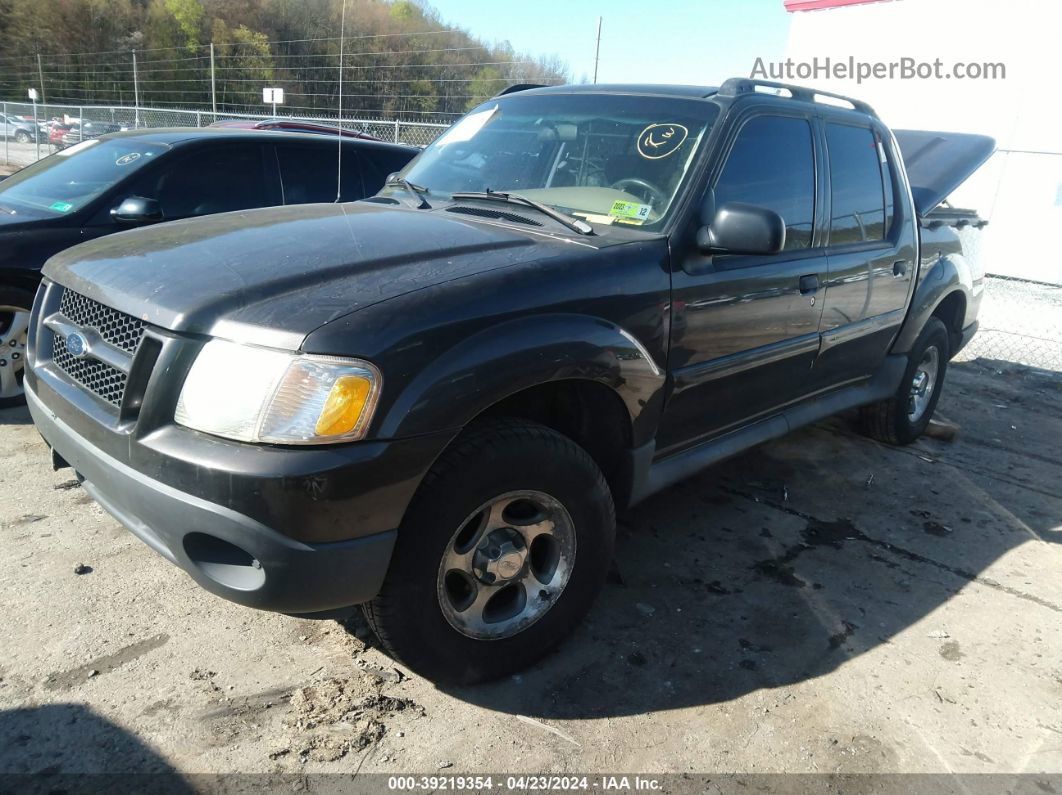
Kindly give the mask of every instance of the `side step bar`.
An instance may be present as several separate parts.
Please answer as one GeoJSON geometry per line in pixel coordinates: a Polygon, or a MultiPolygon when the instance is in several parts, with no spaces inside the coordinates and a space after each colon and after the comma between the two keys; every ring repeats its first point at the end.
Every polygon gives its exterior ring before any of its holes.
{"type": "Polygon", "coordinates": [[[877,402],[888,398],[897,390],[908,363],[906,355],[887,356],[879,372],[870,380],[809,399],[744,427],[658,460],[654,460],[655,442],[651,441],[631,452],[632,485],[629,505],[633,505],[691,475],[709,466],[759,444],[782,436],[795,429],[818,421],[848,409],[877,402]]]}

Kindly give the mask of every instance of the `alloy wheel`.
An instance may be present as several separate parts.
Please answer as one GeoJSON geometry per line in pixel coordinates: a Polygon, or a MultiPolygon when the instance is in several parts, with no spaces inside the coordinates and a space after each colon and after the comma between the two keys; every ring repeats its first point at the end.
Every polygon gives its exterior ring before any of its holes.
{"type": "Polygon", "coordinates": [[[23,394],[23,386],[22,382],[24,371],[30,313],[27,309],[20,307],[0,305],[0,399],[17,397],[23,394]]]}
{"type": "Polygon", "coordinates": [[[568,512],[558,500],[540,491],[519,491],[504,494],[481,506],[465,520],[449,540],[438,571],[437,596],[444,617],[457,632],[478,640],[495,640],[510,637],[525,629],[548,612],[561,594],[571,574],[576,551],[575,527],[568,512]]]}

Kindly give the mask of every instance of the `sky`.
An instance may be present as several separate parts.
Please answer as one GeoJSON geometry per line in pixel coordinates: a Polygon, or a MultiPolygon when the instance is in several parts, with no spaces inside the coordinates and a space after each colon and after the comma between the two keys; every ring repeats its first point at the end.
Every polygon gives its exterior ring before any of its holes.
{"type": "Polygon", "coordinates": [[[603,18],[598,82],[675,83],[716,85],[729,76],[748,76],[758,55],[769,61],[784,58],[790,15],[784,9],[783,0],[574,0],[537,0],[521,3],[480,0],[429,0],[444,21],[465,29],[477,37],[493,43],[508,41],[515,50],[538,56],[555,55],[568,64],[574,81],[593,78],[595,44],[598,15],[603,18]]]}

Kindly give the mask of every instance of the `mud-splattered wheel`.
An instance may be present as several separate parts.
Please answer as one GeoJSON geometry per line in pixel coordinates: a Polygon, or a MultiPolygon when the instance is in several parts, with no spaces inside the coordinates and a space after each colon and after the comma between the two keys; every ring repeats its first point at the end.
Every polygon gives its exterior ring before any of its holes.
{"type": "Polygon", "coordinates": [[[425,478],[401,526],[394,554],[382,591],[363,611],[386,650],[414,670],[438,682],[472,683],[502,676],[530,665],[568,634],[586,613],[603,582],[612,558],[615,524],[611,494],[600,471],[588,454],[571,440],[543,426],[524,421],[494,420],[471,426],[439,459],[425,478]]]}
{"type": "Polygon", "coordinates": [[[903,445],[911,443],[921,435],[931,420],[941,393],[950,354],[950,343],[947,329],[937,317],[931,317],[915,342],[909,354],[909,364],[896,392],[890,399],[862,408],[861,413],[861,427],[866,435],[890,444],[903,445]]]}

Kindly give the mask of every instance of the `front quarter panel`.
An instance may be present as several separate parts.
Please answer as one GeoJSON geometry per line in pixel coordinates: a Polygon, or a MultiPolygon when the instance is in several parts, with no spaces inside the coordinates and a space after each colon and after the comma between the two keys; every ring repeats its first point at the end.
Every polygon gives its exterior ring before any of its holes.
{"type": "Polygon", "coordinates": [[[371,360],[383,372],[383,390],[369,437],[398,438],[460,428],[490,406],[523,389],[556,380],[585,379],[608,385],[623,401],[631,418],[634,444],[650,439],[663,403],[670,318],[666,241],[662,238],[596,249],[573,245],[539,261],[457,279],[382,302],[317,329],[304,342],[306,352],[361,357],[371,360]]]}

